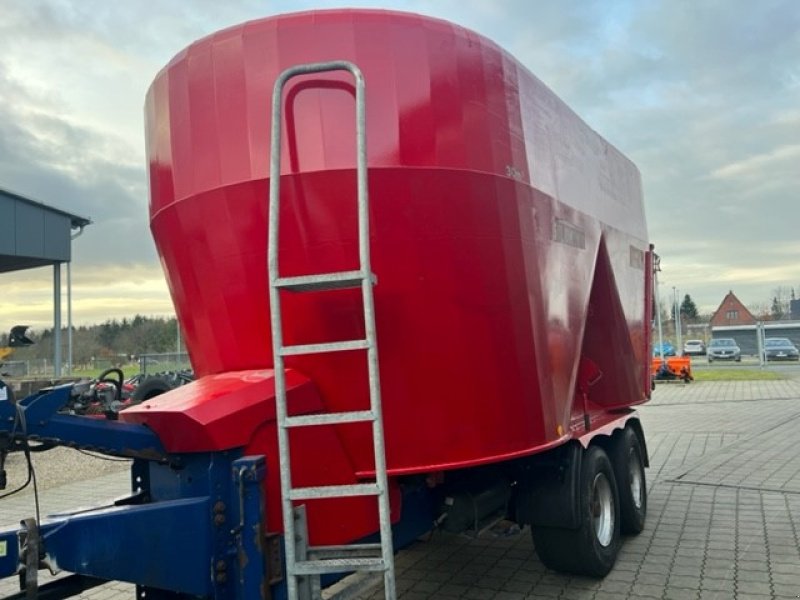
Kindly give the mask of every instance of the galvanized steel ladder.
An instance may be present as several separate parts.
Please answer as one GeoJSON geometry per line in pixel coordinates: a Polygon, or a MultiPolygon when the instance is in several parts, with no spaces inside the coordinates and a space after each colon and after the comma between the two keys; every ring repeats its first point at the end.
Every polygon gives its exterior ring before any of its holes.
{"type": "Polygon", "coordinates": [[[354,571],[383,572],[386,600],[396,599],[393,550],[381,404],[373,293],[374,276],[370,267],[364,80],[358,66],[345,61],[299,65],[285,70],[276,80],[273,91],[268,236],[268,270],[275,380],[277,424],[288,596],[289,600],[304,600],[319,597],[319,575],[354,571]],[[287,80],[300,75],[341,70],[348,71],[355,78],[356,96],[357,189],[358,239],[360,268],[356,270],[288,277],[280,277],[278,265],[282,118],[283,92],[287,80]],[[375,458],[375,483],[294,488],[291,482],[289,436],[290,428],[370,421],[375,458]],[[366,350],[371,401],[369,410],[294,416],[288,417],[284,357],[351,350],[366,350]],[[284,346],[280,294],[282,290],[297,292],[319,292],[357,287],[361,288],[366,334],[364,339],[315,344],[284,346]],[[376,496],[378,504],[380,543],[308,548],[303,507],[293,508],[293,501],[350,497],[354,496],[376,496]]]}

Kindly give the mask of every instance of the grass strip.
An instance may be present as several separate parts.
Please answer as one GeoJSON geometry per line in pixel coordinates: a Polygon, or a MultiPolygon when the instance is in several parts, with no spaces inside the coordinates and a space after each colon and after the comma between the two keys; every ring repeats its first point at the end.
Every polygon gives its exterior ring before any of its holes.
{"type": "Polygon", "coordinates": [[[780,373],[773,371],[761,369],[722,368],[718,369],[696,369],[691,373],[696,381],[755,381],[778,380],[785,379],[780,373]]]}

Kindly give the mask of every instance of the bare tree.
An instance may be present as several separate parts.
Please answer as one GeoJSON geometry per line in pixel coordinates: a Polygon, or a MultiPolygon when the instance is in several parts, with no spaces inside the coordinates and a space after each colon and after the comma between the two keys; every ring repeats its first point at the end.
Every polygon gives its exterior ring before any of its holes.
{"type": "Polygon", "coordinates": [[[771,305],[771,312],[776,320],[789,317],[790,312],[790,302],[792,294],[792,289],[788,286],[778,286],[772,290],[773,299],[771,305]]]}
{"type": "Polygon", "coordinates": [[[769,303],[763,302],[751,303],[748,307],[747,307],[756,319],[760,321],[768,320],[772,320],[771,306],[769,303]]]}

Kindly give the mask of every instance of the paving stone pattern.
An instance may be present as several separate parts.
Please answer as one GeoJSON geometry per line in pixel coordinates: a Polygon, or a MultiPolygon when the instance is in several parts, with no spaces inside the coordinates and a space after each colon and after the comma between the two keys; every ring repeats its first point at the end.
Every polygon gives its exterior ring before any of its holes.
{"type": "MultiPolygon", "coordinates": [[[[561,575],[545,569],[538,560],[527,529],[515,536],[472,538],[438,532],[397,554],[398,596],[405,600],[444,598],[507,600],[559,598],[566,600],[657,599],[728,600],[797,599],[800,595],[800,456],[796,428],[800,426],[800,380],[758,382],[724,382],[659,385],[652,402],[640,409],[650,452],[648,522],[639,536],[625,539],[616,567],[604,580],[561,575]]],[[[126,491],[127,474],[118,473],[49,490],[42,501],[46,510],[89,504],[126,491]]],[[[30,497],[20,496],[0,501],[0,526],[30,515],[30,497]]],[[[113,583],[82,594],[79,598],[99,600],[133,599],[132,585],[113,583]]],[[[13,582],[0,582],[0,598],[14,589],[13,582]]],[[[379,588],[358,598],[379,599],[384,596],[379,588]]]]}
{"type": "Polygon", "coordinates": [[[734,444],[709,455],[687,469],[677,469],[670,479],[671,482],[730,487],[767,491],[789,492],[800,494],[800,462],[797,455],[797,447],[800,437],[797,433],[800,426],[800,415],[759,435],[747,437],[734,444]]]}

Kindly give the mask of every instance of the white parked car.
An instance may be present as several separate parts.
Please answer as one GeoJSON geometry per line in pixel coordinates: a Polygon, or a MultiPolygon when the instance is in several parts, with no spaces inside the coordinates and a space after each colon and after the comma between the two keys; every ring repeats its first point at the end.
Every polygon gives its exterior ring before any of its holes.
{"type": "Polygon", "coordinates": [[[684,355],[693,356],[701,356],[706,355],[706,348],[705,343],[701,340],[688,340],[684,343],[683,352],[684,355]]]}

